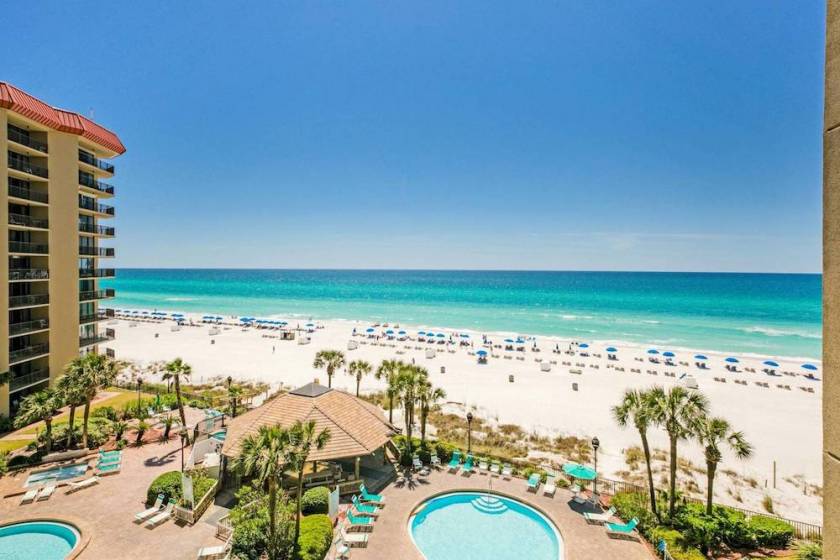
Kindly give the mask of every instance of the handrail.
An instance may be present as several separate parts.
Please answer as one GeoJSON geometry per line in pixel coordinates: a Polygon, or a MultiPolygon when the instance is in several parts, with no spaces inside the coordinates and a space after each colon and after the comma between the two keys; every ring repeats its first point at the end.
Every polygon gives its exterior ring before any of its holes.
{"type": "Polygon", "coordinates": [[[45,354],[49,352],[49,343],[39,343],[9,352],[9,360],[10,364],[15,362],[24,360],[41,354],[45,354]]]}
{"type": "Polygon", "coordinates": [[[48,219],[40,218],[35,218],[24,214],[8,213],[8,224],[13,225],[45,229],[48,229],[49,225],[48,219]]]}
{"type": "Polygon", "coordinates": [[[19,144],[35,149],[44,153],[48,153],[48,147],[46,143],[33,139],[29,134],[25,134],[14,128],[7,126],[7,133],[8,139],[19,144]]]}
{"type": "Polygon", "coordinates": [[[9,156],[8,161],[8,166],[13,169],[26,173],[44,178],[48,178],[49,174],[47,168],[29,163],[19,158],[9,156]]]}
{"type": "Polygon", "coordinates": [[[106,161],[101,160],[93,155],[89,153],[79,149],[79,161],[98,168],[109,173],[114,173],[114,165],[106,161]]]}
{"type": "Polygon", "coordinates": [[[49,294],[30,294],[26,295],[9,296],[9,307],[11,308],[28,306],[29,305],[40,305],[49,303],[49,294]]]}
{"type": "Polygon", "coordinates": [[[44,280],[49,279],[49,270],[40,268],[30,269],[23,268],[19,269],[9,269],[9,280],[44,280]]]}
{"type": "Polygon", "coordinates": [[[9,241],[9,252],[14,253],[39,254],[45,254],[49,253],[48,244],[40,244],[27,242],[9,241]]]}
{"type": "Polygon", "coordinates": [[[11,378],[10,383],[10,391],[15,391],[22,388],[39,382],[49,378],[49,368],[43,368],[21,376],[11,378]]]}
{"type": "Polygon", "coordinates": [[[49,328],[49,319],[39,319],[37,320],[33,320],[9,324],[9,336],[16,336],[39,330],[43,330],[49,328]]]}

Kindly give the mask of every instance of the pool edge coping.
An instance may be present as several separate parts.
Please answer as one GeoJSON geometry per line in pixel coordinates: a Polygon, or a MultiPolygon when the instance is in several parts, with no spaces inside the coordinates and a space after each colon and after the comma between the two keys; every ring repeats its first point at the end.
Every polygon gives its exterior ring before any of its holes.
{"type": "Polygon", "coordinates": [[[10,525],[25,523],[47,522],[60,523],[73,526],[79,534],[79,540],[68,556],[63,560],[75,560],[86,548],[90,542],[92,527],[84,521],[74,516],[50,516],[52,517],[41,516],[29,517],[24,514],[20,514],[3,519],[0,523],[0,529],[10,525]]]}

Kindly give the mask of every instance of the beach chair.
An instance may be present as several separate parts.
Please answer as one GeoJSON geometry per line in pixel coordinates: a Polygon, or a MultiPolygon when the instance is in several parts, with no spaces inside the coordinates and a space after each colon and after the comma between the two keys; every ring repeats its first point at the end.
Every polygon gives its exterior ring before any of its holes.
{"type": "Polygon", "coordinates": [[[364,515],[371,516],[375,517],[379,515],[379,509],[375,506],[367,504],[363,504],[355,494],[352,498],[352,503],[355,508],[356,512],[360,515],[364,515]]]}
{"type": "Polygon", "coordinates": [[[431,466],[435,468],[439,468],[441,466],[441,462],[439,458],[436,453],[432,453],[430,458],[430,462],[431,466]]]}
{"type": "Polygon", "coordinates": [[[340,529],[340,536],[344,543],[352,547],[362,547],[367,546],[369,536],[364,533],[349,533],[346,531],[344,525],[340,529]]]}
{"type": "Polygon", "coordinates": [[[101,455],[97,461],[97,467],[107,465],[116,464],[121,462],[121,455],[101,455]]]}
{"type": "Polygon", "coordinates": [[[153,516],[145,522],[145,526],[150,529],[154,528],[167,520],[172,516],[175,504],[175,500],[170,499],[168,503],[164,509],[160,512],[153,516]]]}
{"type": "Polygon", "coordinates": [[[584,516],[587,522],[595,524],[601,524],[609,522],[612,517],[616,512],[616,508],[612,507],[605,512],[601,513],[594,513],[584,512],[584,516]]]}
{"type": "Polygon", "coordinates": [[[555,479],[557,478],[553,475],[548,475],[545,485],[543,489],[543,495],[545,496],[554,497],[556,490],[555,479]]]}
{"type": "Polygon", "coordinates": [[[354,529],[362,531],[367,531],[372,530],[373,526],[374,518],[367,516],[355,516],[352,512],[348,510],[346,516],[351,530],[354,529]]]}
{"type": "Polygon", "coordinates": [[[582,489],[579,485],[575,484],[571,488],[573,495],[573,501],[579,504],[587,504],[587,499],[583,493],[582,489]]]}
{"type": "Polygon", "coordinates": [[[510,480],[512,476],[513,470],[512,466],[510,464],[506,463],[505,463],[502,470],[501,474],[503,479],[508,480],[510,480]]]}
{"type": "Polygon", "coordinates": [[[479,472],[480,474],[484,474],[486,475],[488,473],[489,467],[488,463],[486,459],[483,459],[479,461],[479,472]]]}
{"type": "Polygon", "coordinates": [[[33,502],[37,496],[41,488],[32,488],[25,493],[22,497],[19,503],[21,505],[33,502]]]}
{"type": "Polygon", "coordinates": [[[540,484],[541,476],[537,473],[532,473],[529,478],[527,482],[527,491],[533,491],[536,493],[540,484]]]}
{"type": "Polygon", "coordinates": [[[231,544],[232,537],[227,539],[223,545],[220,545],[208,547],[203,547],[198,551],[197,560],[218,560],[226,557],[231,544]]]}
{"type": "Polygon", "coordinates": [[[460,465],[460,455],[461,457],[460,451],[454,451],[452,455],[451,459],[448,465],[448,470],[455,473],[460,465]]]}
{"type": "Polygon", "coordinates": [[[360,501],[367,503],[371,503],[379,507],[384,506],[386,498],[378,494],[372,494],[368,492],[363,482],[359,488],[361,494],[360,501]]]}
{"type": "Polygon", "coordinates": [[[497,462],[493,462],[490,467],[489,471],[491,476],[499,476],[500,474],[501,467],[499,463],[497,462]]]}
{"type": "Polygon", "coordinates": [[[633,533],[638,523],[638,518],[633,518],[630,522],[623,524],[616,524],[608,522],[604,524],[608,535],[612,538],[633,538],[633,533]]]}
{"type": "Polygon", "coordinates": [[[474,459],[472,455],[467,455],[466,459],[462,467],[461,472],[462,476],[468,476],[472,473],[474,466],[474,459]]]}
{"type": "Polygon", "coordinates": [[[69,487],[66,494],[70,494],[83,489],[88,488],[99,483],[99,479],[96,475],[91,477],[77,482],[70,482],[68,485],[69,487]]]}
{"type": "Polygon", "coordinates": [[[415,454],[412,459],[412,465],[413,469],[418,470],[422,469],[423,465],[419,457],[419,455],[415,454]]]}
{"type": "Polygon", "coordinates": [[[48,500],[54,492],[56,488],[56,482],[49,482],[46,486],[42,487],[37,497],[37,501],[48,500]]]}
{"type": "Polygon", "coordinates": [[[159,494],[153,506],[139,513],[135,514],[135,521],[141,522],[144,521],[159,511],[162,505],[165,498],[164,494],[159,494]]]}

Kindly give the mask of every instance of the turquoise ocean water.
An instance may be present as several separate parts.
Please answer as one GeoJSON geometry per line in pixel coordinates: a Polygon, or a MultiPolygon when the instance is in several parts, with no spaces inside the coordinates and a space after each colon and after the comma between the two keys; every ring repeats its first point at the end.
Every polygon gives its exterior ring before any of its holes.
{"type": "Polygon", "coordinates": [[[118,291],[112,307],[117,307],[240,315],[388,321],[430,326],[568,337],[590,341],[628,342],[731,352],[817,358],[821,355],[821,275],[682,273],[460,271],[157,269],[119,269],[116,279],[101,283],[118,291]]]}

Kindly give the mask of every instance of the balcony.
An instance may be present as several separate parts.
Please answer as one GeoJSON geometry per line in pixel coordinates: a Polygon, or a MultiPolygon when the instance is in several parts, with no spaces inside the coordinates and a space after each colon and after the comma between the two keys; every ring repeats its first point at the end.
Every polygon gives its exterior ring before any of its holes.
{"type": "Polygon", "coordinates": [[[13,377],[10,381],[10,386],[9,391],[14,392],[39,383],[49,379],[49,368],[43,368],[23,375],[13,377]]]}
{"type": "Polygon", "coordinates": [[[20,362],[29,360],[33,358],[48,354],[49,352],[49,343],[39,343],[37,344],[33,344],[17,350],[9,351],[9,365],[20,362]]]}
{"type": "Polygon", "coordinates": [[[48,229],[49,226],[48,219],[33,218],[33,217],[26,215],[9,213],[8,220],[9,225],[42,229],[48,229]]]}
{"type": "Polygon", "coordinates": [[[9,326],[9,336],[19,336],[39,331],[47,330],[49,327],[49,319],[37,319],[39,320],[34,320],[16,323],[11,323],[9,326]]]}
{"type": "Polygon", "coordinates": [[[111,268],[107,269],[95,269],[92,268],[88,269],[79,269],[79,276],[81,279],[96,278],[100,278],[115,277],[115,269],[111,268]]]}
{"type": "Polygon", "coordinates": [[[115,228],[108,226],[103,226],[92,224],[80,222],[79,225],[79,231],[83,233],[87,233],[91,234],[107,236],[115,236],[115,228]]]}
{"type": "Polygon", "coordinates": [[[9,157],[8,162],[8,167],[15,170],[25,173],[43,178],[49,178],[48,169],[44,167],[32,164],[17,158],[9,157]]]}
{"type": "Polygon", "coordinates": [[[80,324],[83,324],[96,322],[111,319],[115,317],[115,312],[111,309],[104,309],[92,314],[80,315],[79,320],[80,324]]]}
{"type": "Polygon", "coordinates": [[[37,269],[9,269],[9,280],[12,281],[41,280],[49,280],[49,273],[48,269],[43,269],[39,268],[37,269]]]}
{"type": "Polygon", "coordinates": [[[80,171],[79,176],[79,184],[83,186],[97,191],[104,194],[110,195],[114,195],[114,186],[97,180],[87,175],[83,175],[80,171]]]}
{"type": "Polygon", "coordinates": [[[49,294],[33,294],[29,295],[9,296],[9,309],[47,305],[49,302],[49,294]]]}
{"type": "Polygon", "coordinates": [[[9,126],[7,129],[7,138],[11,141],[46,154],[48,151],[48,147],[46,143],[32,138],[31,135],[20,130],[9,126]]]}
{"type": "Polygon", "coordinates": [[[106,333],[104,335],[100,334],[92,337],[82,338],[79,339],[79,344],[80,348],[107,342],[114,340],[115,336],[115,333],[113,329],[106,329],[106,333]]]}
{"type": "Polygon", "coordinates": [[[98,300],[115,297],[115,290],[110,288],[105,289],[92,291],[86,291],[80,292],[79,297],[79,301],[82,302],[98,300]]]}
{"type": "Polygon", "coordinates": [[[34,254],[48,254],[48,244],[42,244],[26,242],[9,241],[9,253],[34,254]]]}
{"type": "Polygon", "coordinates": [[[32,190],[29,188],[17,186],[18,185],[9,184],[8,191],[9,196],[30,201],[46,204],[48,203],[48,194],[45,192],[40,192],[32,190]]]}
{"type": "Polygon", "coordinates": [[[86,246],[79,246],[79,254],[83,256],[104,257],[115,257],[115,249],[111,247],[106,248],[86,246]]]}
{"type": "Polygon", "coordinates": [[[102,160],[87,152],[80,150],[79,153],[79,161],[86,164],[97,168],[108,173],[113,174],[115,169],[113,164],[102,160]]]}
{"type": "Polygon", "coordinates": [[[79,208],[85,210],[108,215],[110,216],[114,216],[115,210],[113,206],[96,203],[93,199],[79,196],[79,208]]]}

